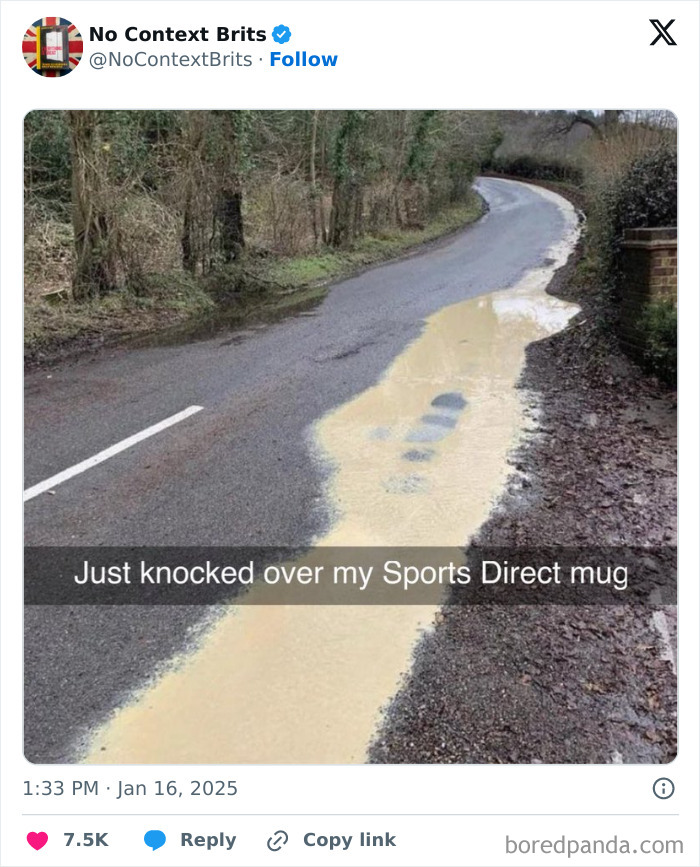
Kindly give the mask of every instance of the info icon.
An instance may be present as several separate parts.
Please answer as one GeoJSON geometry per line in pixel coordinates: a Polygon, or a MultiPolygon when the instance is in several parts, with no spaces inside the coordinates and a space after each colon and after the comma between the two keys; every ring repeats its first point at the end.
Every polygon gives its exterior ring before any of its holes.
{"type": "Polygon", "coordinates": [[[669,799],[675,793],[675,784],[668,778],[663,777],[656,780],[653,785],[652,790],[654,795],[658,798],[664,800],[669,799]]]}
{"type": "Polygon", "coordinates": [[[76,26],[66,19],[58,17],[43,17],[28,28],[23,38],[22,49],[24,58],[28,66],[36,73],[44,77],[61,77],[70,73],[80,62],[83,52],[83,42],[82,37],[76,26]]]}

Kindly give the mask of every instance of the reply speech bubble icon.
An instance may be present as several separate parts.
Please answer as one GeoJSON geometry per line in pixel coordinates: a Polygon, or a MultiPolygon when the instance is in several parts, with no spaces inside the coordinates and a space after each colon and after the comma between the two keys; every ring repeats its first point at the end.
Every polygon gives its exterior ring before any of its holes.
{"type": "Polygon", "coordinates": [[[144,836],[144,843],[155,851],[164,845],[166,841],[166,837],[165,833],[159,830],[149,830],[144,836]]]}

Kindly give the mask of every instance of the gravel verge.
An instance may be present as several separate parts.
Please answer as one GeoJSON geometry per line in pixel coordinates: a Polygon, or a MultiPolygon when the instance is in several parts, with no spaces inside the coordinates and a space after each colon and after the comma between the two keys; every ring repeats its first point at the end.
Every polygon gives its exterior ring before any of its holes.
{"type": "MultiPolygon", "coordinates": [[[[413,667],[390,705],[368,757],[376,763],[665,763],[676,754],[675,608],[580,606],[446,606],[438,613],[436,625],[417,645],[413,667]]],[[[529,346],[520,387],[529,406],[532,434],[512,458],[513,472],[508,486],[476,542],[507,547],[605,545],[667,547],[676,545],[676,395],[642,372],[621,353],[611,332],[605,326],[605,297],[592,285],[578,253],[556,274],[548,292],[579,304],[582,310],[562,333],[529,346]]]]}

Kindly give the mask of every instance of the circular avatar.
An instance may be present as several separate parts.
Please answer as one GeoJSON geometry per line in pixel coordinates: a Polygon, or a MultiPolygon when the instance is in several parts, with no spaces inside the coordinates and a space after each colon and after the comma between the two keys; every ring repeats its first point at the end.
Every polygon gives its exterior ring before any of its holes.
{"type": "Polygon", "coordinates": [[[22,48],[25,61],[34,72],[44,77],[60,77],[68,74],[78,65],[82,57],[83,49],[82,37],[76,26],[66,19],[57,17],[46,17],[36,21],[27,30],[23,38],[22,48]]]}

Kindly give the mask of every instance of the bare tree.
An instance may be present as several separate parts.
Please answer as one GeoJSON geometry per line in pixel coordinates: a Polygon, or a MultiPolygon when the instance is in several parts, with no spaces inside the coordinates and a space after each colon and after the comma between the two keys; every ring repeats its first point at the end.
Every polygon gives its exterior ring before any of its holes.
{"type": "Polygon", "coordinates": [[[109,205],[105,188],[105,172],[102,160],[110,147],[106,144],[102,150],[99,135],[99,113],[93,110],[87,111],[72,110],[68,112],[68,117],[71,140],[72,175],[72,217],[75,253],[75,262],[73,280],[73,297],[80,299],[112,291],[118,287],[117,230],[109,205]]]}

